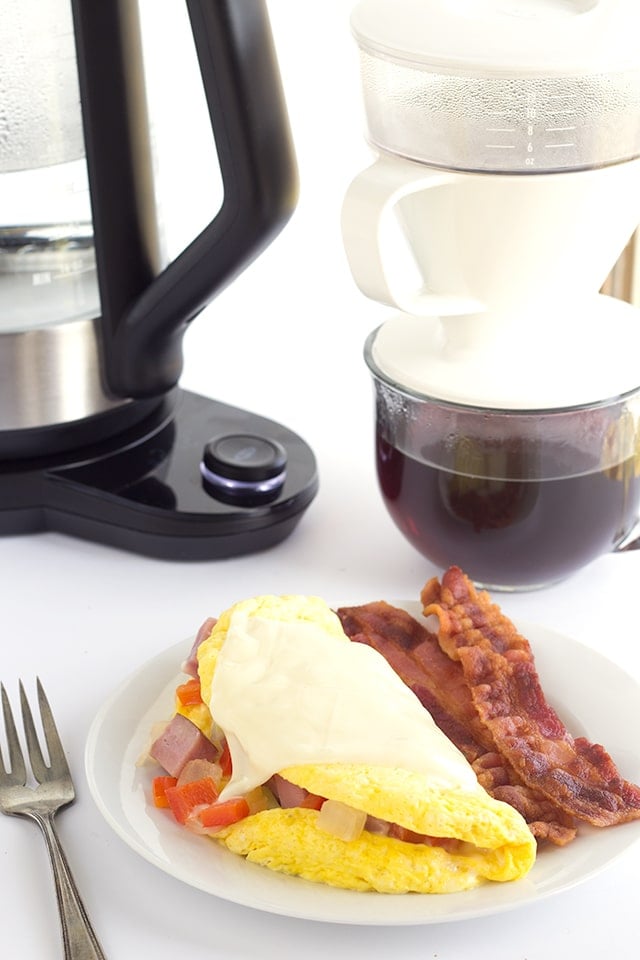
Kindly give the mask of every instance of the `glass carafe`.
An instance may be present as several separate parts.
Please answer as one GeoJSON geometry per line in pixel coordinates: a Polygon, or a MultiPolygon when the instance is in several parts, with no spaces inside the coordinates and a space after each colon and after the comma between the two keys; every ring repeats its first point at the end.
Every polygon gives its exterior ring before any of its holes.
{"type": "Polygon", "coordinates": [[[2,66],[0,129],[0,332],[18,331],[93,315],[100,312],[89,193],[71,9],[70,4],[59,0],[3,0],[0,21],[0,58],[2,66]]]}

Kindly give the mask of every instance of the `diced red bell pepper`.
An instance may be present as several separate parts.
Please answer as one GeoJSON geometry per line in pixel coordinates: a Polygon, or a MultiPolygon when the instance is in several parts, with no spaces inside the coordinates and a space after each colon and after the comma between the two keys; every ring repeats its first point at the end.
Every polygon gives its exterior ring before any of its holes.
{"type": "Polygon", "coordinates": [[[169,808],[169,802],[165,792],[167,788],[175,787],[177,782],[177,778],[171,776],[159,775],[154,778],[152,785],[152,793],[154,806],[158,808],[169,808]]]}
{"type": "Polygon", "coordinates": [[[211,777],[206,777],[199,780],[191,781],[179,786],[170,786],[165,791],[167,800],[175,818],[179,823],[184,824],[196,807],[213,804],[218,799],[218,790],[215,783],[211,777]]]}
{"type": "Polygon", "coordinates": [[[229,779],[232,774],[232,764],[230,751],[226,739],[224,739],[222,745],[222,751],[220,756],[217,761],[222,769],[223,778],[229,779]]]}
{"type": "Polygon", "coordinates": [[[204,808],[198,812],[197,817],[203,827],[218,827],[227,826],[246,818],[250,812],[249,804],[244,797],[239,797],[212,804],[204,808]]]}
{"type": "Polygon", "coordinates": [[[180,685],[176,689],[176,696],[180,704],[184,706],[196,705],[202,703],[200,679],[194,678],[180,685]]]}

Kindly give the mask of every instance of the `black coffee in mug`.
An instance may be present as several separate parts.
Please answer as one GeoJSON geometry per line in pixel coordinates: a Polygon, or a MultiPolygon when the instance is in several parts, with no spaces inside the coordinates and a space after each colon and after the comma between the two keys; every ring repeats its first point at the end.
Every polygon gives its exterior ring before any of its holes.
{"type": "MultiPolygon", "coordinates": [[[[511,478],[503,465],[515,456],[513,450],[494,444],[476,451],[475,464],[458,471],[436,465],[426,453],[419,457],[409,455],[388,441],[378,430],[376,448],[377,472],[381,493],[391,517],[405,536],[424,556],[443,568],[455,563],[477,582],[492,588],[531,588],[556,582],[617,545],[629,535],[636,521],[640,499],[640,479],[636,472],[633,456],[613,467],[559,475],[559,463],[552,478],[511,478]]],[[[557,457],[572,460],[571,451],[558,450],[557,457]]],[[[464,436],[459,441],[462,447],[466,446],[464,436]]]]}
{"type": "Polygon", "coordinates": [[[458,405],[412,394],[374,375],[376,394],[376,461],[378,482],[387,511],[408,541],[440,568],[458,564],[477,584],[494,589],[532,589],[559,581],[601,555],[612,550],[630,535],[640,514],[640,399],[635,395],[572,409],[536,411],[504,411],[458,405]]]}

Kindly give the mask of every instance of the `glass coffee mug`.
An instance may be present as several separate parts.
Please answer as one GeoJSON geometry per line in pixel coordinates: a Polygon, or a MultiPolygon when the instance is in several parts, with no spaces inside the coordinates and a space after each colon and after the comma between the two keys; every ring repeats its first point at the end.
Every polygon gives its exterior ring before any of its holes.
{"type": "Polygon", "coordinates": [[[640,389],[597,403],[538,411],[491,409],[437,400],[403,387],[382,373],[371,354],[376,331],[367,340],[364,356],[374,380],[376,407],[376,458],[379,487],[388,512],[407,540],[425,557],[442,568],[456,563],[479,585],[500,591],[542,588],[561,580],[604,553],[622,548],[631,540],[640,512],[640,389]]]}

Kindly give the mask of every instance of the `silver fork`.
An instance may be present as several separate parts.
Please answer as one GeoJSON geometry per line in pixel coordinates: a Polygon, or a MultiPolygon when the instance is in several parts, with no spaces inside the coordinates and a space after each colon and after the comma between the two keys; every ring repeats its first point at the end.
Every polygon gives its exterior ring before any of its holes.
{"type": "Polygon", "coordinates": [[[54,826],[54,817],[58,810],[74,801],[75,791],[64,752],[43,687],[37,679],[37,694],[49,765],[45,761],[31,711],[22,682],[19,685],[23,724],[32,773],[39,786],[32,788],[27,785],[27,770],[5,686],[0,683],[8,752],[9,768],[5,764],[0,753],[0,809],[3,813],[28,818],[36,822],[44,835],[54,876],[62,933],[65,960],[106,960],[92,928],[66,859],[54,826]]]}

